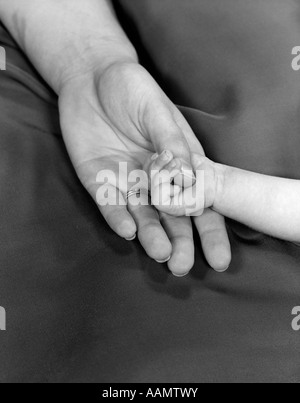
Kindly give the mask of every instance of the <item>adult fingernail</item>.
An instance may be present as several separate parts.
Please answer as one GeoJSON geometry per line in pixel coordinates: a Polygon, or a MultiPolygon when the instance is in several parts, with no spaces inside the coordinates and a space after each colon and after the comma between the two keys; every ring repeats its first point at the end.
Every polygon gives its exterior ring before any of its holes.
{"type": "Polygon", "coordinates": [[[136,239],[136,235],[132,236],[134,237],[129,238],[125,238],[126,241],[132,241],[136,239]]]}
{"type": "Polygon", "coordinates": [[[191,164],[186,161],[181,159],[180,162],[181,160],[181,164],[182,170],[189,171],[193,172],[193,169],[191,164]]]}
{"type": "Polygon", "coordinates": [[[174,276],[178,278],[182,278],[187,276],[190,272],[188,272],[184,274],[180,274],[172,273],[173,275],[174,276]]]}
{"type": "Polygon", "coordinates": [[[182,170],[181,175],[185,177],[194,181],[196,181],[196,177],[194,173],[191,171],[182,170]]]}
{"type": "Polygon", "coordinates": [[[193,183],[191,183],[192,187],[196,182],[196,178],[197,179],[195,175],[194,171],[191,165],[185,161],[181,161],[181,166],[180,171],[181,169],[181,175],[188,180],[189,180],[193,183]]]}
{"type": "Polygon", "coordinates": [[[181,164],[181,169],[182,173],[186,176],[188,176],[196,180],[196,178],[195,174],[191,165],[185,161],[182,161],[181,164]]]}
{"type": "Polygon", "coordinates": [[[157,263],[162,264],[169,262],[171,258],[171,256],[166,259],[164,260],[156,260],[157,263]]]}
{"type": "Polygon", "coordinates": [[[228,270],[230,266],[226,267],[228,268],[215,270],[217,273],[224,273],[228,270]]]}

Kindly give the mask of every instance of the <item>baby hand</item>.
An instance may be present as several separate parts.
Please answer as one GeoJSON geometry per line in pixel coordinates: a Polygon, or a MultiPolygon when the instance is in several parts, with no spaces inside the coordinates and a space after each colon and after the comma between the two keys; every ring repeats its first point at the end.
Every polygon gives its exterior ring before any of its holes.
{"type": "MultiPolygon", "coordinates": [[[[184,169],[184,165],[180,159],[174,158],[173,154],[169,151],[165,151],[160,155],[154,154],[145,166],[149,176],[151,184],[151,192],[152,204],[160,211],[167,214],[175,216],[197,216],[202,215],[205,207],[207,207],[205,201],[205,171],[197,159],[197,168],[202,168],[195,173],[184,169]]],[[[207,160],[205,157],[197,156],[201,159],[207,160]]],[[[193,158],[196,162],[196,153],[193,158]]]]}

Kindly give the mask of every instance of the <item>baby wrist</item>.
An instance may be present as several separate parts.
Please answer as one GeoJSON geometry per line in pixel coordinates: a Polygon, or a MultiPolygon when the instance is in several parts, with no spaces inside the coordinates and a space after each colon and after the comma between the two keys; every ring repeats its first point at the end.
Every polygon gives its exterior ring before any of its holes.
{"type": "Polygon", "coordinates": [[[214,195],[212,203],[211,208],[218,211],[218,208],[222,205],[222,201],[224,194],[225,183],[226,175],[226,166],[221,164],[220,164],[215,163],[214,166],[215,177],[214,180],[214,195]]]}

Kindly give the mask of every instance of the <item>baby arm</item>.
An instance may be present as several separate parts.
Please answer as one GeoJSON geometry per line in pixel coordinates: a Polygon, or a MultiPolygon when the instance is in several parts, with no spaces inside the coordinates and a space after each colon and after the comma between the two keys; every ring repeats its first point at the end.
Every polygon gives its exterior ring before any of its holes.
{"type": "Polygon", "coordinates": [[[283,240],[300,243],[300,181],[262,175],[229,167],[219,165],[215,165],[217,182],[214,202],[212,208],[227,217],[242,223],[258,231],[283,240]]]}
{"type": "MultiPolygon", "coordinates": [[[[204,208],[210,208],[227,217],[244,224],[256,230],[281,239],[293,242],[300,243],[300,181],[262,175],[214,163],[205,157],[194,154],[193,163],[197,179],[204,182],[202,187],[203,193],[195,188],[196,184],[185,186],[175,185],[168,191],[167,176],[164,184],[159,184],[152,180],[154,200],[159,200],[157,196],[160,194],[160,199],[164,201],[164,206],[154,203],[156,207],[160,210],[173,215],[179,215],[188,211],[185,201],[190,197],[182,197],[183,194],[195,195],[200,199],[199,204],[201,208],[194,211],[190,215],[201,215],[204,208]],[[162,198],[161,196],[164,192],[170,192],[162,198]]],[[[180,166],[177,161],[175,166],[173,160],[162,162],[161,155],[152,162],[151,171],[153,167],[171,173],[171,177],[182,174],[180,166]]],[[[152,178],[156,176],[152,172],[152,178]]]]}

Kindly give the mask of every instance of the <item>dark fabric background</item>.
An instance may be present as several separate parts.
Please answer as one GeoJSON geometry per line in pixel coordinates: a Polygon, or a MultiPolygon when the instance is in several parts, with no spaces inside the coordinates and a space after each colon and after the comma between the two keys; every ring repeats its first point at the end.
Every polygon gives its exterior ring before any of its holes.
{"type": "Polygon", "coordinates": [[[293,47],[300,43],[300,0],[255,0],[251,1],[239,0],[116,0],[115,4],[121,21],[134,44],[139,48],[141,60],[151,72],[174,102],[188,109],[188,117],[210,158],[229,165],[268,174],[300,178],[300,161],[299,157],[300,141],[300,86],[299,73],[294,72],[291,67],[293,47]],[[223,115],[227,118],[219,122],[213,119],[205,119],[199,115],[199,110],[215,115],[223,115]]]}
{"type": "MultiPolygon", "coordinates": [[[[77,179],[66,152],[60,132],[56,98],[38,76],[6,32],[0,28],[1,44],[6,47],[9,61],[7,72],[0,73],[0,303],[7,310],[7,332],[0,332],[0,382],[300,382],[300,334],[291,329],[292,307],[300,305],[300,249],[294,245],[271,239],[229,222],[229,230],[233,252],[233,261],[229,272],[220,275],[209,269],[203,257],[196,234],[197,252],[196,265],[191,275],[183,279],[174,278],[167,270],[149,259],[137,242],[128,243],[120,239],[109,230],[92,201],[77,179]]],[[[256,84],[257,104],[266,108],[260,116],[263,127],[268,128],[273,121],[280,122],[273,130],[256,132],[256,119],[246,125],[247,148],[237,135],[237,129],[253,111],[255,103],[235,96],[229,109],[223,108],[223,102],[203,102],[211,97],[208,85],[204,101],[199,95],[201,88],[194,92],[187,60],[192,52],[198,62],[201,56],[192,40],[188,48],[182,47],[179,35],[191,28],[192,24],[183,25],[182,18],[191,18],[189,6],[182,9],[183,2],[163,0],[140,0],[135,2],[121,1],[128,16],[146,29],[157,19],[157,11],[168,17],[170,32],[177,33],[178,47],[184,52],[182,65],[174,64],[174,69],[168,68],[167,75],[180,74],[174,78],[174,101],[186,107],[184,111],[211,155],[237,165],[253,166],[258,160],[257,170],[287,172],[296,177],[299,173],[298,142],[296,107],[299,94],[292,84],[298,85],[287,68],[278,84],[282,95],[272,92],[276,65],[269,76],[264,69],[252,75],[245,69],[244,79],[256,84]],[[225,110],[228,124],[218,131],[214,120],[207,122],[198,117],[197,108],[213,112],[225,110]],[[274,101],[265,103],[261,99],[271,92],[274,101]],[[184,95],[176,91],[177,85],[183,88],[184,95]],[[145,8],[153,4],[152,13],[145,8]]],[[[166,46],[157,61],[173,59],[166,29],[154,47],[146,46],[148,56],[162,45],[166,46]]],[[[274,27],[285,32],[284,44],[292,41],[285,27],[271,14],[274,27]]],[[[223,57],[235,66],[240,57],[230,59],[228,52],[234,49],[228,45],[223,57]]],[[[241,79],[227,94],[234,94],[243,84],[241,69],[241,79]]],[[[210,69],[205,65],[208,79],[199,79],[200,87],[210,80],[210,69]]],[[[216,72],[216,89],[214,94],[218,94],[220,76],[216,72]]],[[[156,66],[156,74],[163,78],[164,69],[156,66]]],[[[209,4],[190,0],[185,5],[209,4]]],[[[282,51],[282,47],[272,51],[274,57],[282,51]]],[[[199,78],[202,67],[195,66],[199,78]]],[[[211,37],[218,36],[217,30],[212,30],[211,37]]],[[[263,5],[271,2],[253,1],[263,5]]],[[[288,65],[291,60],[287,49],[288,65]]]]}

